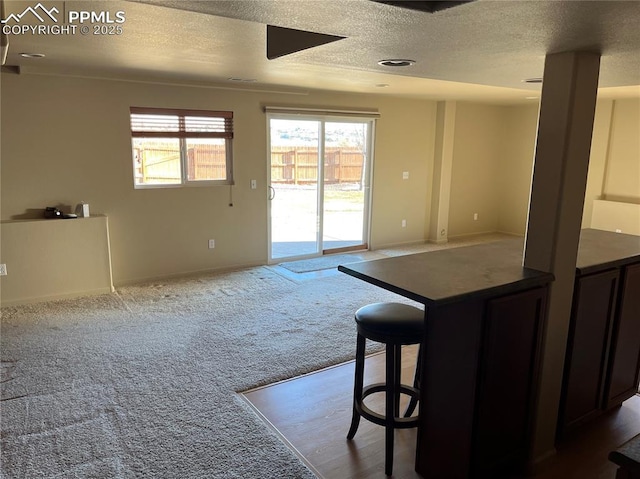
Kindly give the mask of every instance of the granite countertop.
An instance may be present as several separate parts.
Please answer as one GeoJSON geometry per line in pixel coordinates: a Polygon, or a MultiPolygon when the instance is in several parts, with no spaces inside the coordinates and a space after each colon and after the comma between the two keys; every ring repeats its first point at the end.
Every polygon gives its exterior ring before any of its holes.
{"type": "MultiPolygon", "coordinates": [[[[553,280],[552,274],[522,267],[524,241],[522,237],[484,244],[429,252],[342,265],[337,268],[342,272],[427,305],[442,304],[483,297],[488,295],[505,294],[543,285],[553,280]]],[[[577,274],[589,274],[633,263],[640,262],[640,236],[636,236],[584,228],[581,232],[576,267],[577,274]]]]}
{"type": "Polygon", "coordinates": [[[515,239],[477,245],[348,264],[339,266],[339,270],[347,274],[427,305],[438,305],[510,293],[544,285],[553,280],[554,275],[522,267],[522,239],[515,239]]]}
{"type": "Polygon", "coordinates": [[[587,274],[631,263],[640,261],[640,236],[637,236],[592,229],[585,229],[581,231],[576,268],[579,274],[587,274]]]}

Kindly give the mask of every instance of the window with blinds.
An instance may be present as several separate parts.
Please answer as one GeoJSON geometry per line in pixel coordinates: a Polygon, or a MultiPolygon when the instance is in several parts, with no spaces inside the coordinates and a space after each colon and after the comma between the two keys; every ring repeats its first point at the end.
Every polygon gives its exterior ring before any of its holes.
{"type": "Polygon", "coordinates": [[[188,185],[233,184],[232,165],[233,111],[210,111],[163,109],[131,107],[130,113],[134,175],[134,184],[136,188],[188,185]]]}

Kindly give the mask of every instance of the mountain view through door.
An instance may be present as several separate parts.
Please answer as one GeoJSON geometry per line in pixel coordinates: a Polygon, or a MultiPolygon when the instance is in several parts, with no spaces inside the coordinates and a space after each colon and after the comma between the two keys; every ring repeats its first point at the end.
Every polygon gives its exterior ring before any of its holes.
{"type": "Polygon", "coordinates": [[[303,119],[283,117],[273,117],[269,119],[270,137],[269,171],[271,192],[270,211],[270,260],[277,260],[317,256],[327,253],[367,247],[368,227],[368,203],[369,191],[368,178],[372,121],[331,121],[319,119],[303,119]]]}

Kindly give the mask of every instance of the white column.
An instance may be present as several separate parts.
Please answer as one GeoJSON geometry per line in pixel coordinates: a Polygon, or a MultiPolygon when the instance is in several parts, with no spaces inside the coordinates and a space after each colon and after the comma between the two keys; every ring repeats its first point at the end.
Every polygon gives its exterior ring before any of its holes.
{"type": "Polygon", "coordinates": [[[546,56],[526,237],[524,259],[525,267],[554,273],[555,279],[551,286],[548,306],[548,320],[543,353],[540,390],[534,431],[533,458],[539,460],[554,453],[555,434],[571,308],[577,253],[586,185],[598,82],[600,54],[588,52],[565,52],[546,56]]]}

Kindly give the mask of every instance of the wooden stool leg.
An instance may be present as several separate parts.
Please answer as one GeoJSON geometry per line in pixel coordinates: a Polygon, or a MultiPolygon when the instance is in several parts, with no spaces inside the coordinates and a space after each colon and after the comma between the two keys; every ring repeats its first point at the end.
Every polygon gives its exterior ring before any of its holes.
{"type": "MultiPolygon", "coordinates": [[[[422,372],[422,344],[420,344],[418,351],[415,374],[414,378],[413,387],[419,390],[420,388],[420,380],[422,372]]],[[[418,399],[412,396],[403,417],[410,417],[414,412],[418,402],[418,399]]]]}
{"type": "Polygon", "coordinates": [[[350,441],[355,435],[359,425],[360,417],[357,407],[362,401],[362,396],[364,381],[364,370],[365,354],[366,338],[358,333],[357,337],[357,341],[355,367],[354,392],[353,403],[352,422],[347,437],[350,441]]]}
{"type": "Polygon", "coordinates": [[[397,356],[396,349],[401,347],[389,342],[386,346],[386,382],[385,413],[386,417],[385,424],[385,472],[388,476],[392,475],[393,463],[394,439],[394,432],[396,393],[395,387],[396,379],[396,358],[397,356]]]}

